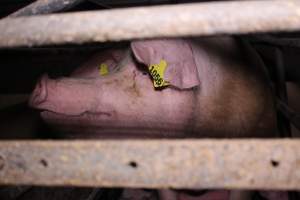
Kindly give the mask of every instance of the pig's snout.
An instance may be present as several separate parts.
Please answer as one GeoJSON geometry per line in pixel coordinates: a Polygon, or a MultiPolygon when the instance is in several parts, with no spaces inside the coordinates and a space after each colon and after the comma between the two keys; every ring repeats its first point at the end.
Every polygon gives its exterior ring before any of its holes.
{"type": "Polygon", "coordinates": [[[33,107],[37,107],[37,109],[39,105],[46,101],[48,95],[47,92],[47,85],[46,85],[48,81],[48,77],[47,75],[43,75],[40,79],[36,85],[34,90],[30,97],[29,102],[29,106],[33,107]]]}
{"type": "Polygon", "coordinates": [[[29,101],[29,105],[36,108],[55,113],[66,115],[80,115],[91,110],[97,106],[97,94],[95,94],[95,89],[87,80],[75,81],[71,78],[58,79],[58,80],[48,78],[45,74],[40,80],[33,92],[31,96],[29,101]]]}

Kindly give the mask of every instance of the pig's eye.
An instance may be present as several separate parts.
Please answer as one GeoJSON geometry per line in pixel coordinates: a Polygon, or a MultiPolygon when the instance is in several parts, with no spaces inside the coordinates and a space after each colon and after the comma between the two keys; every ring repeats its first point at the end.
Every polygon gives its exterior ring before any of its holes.
{"type": "Polygon", "coordinates": [[[136,64],[138,71],[139,71],[145,76],[149,75],[149,73],[146,65],[140,63],[136,63],[136,64]]]}

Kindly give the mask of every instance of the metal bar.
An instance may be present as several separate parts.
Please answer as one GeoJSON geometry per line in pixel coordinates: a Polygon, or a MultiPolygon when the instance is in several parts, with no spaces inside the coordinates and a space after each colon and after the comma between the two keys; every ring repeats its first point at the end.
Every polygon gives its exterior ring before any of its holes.
{"type": "Polygon", "coordinates": [[[95,42],[116,41],[141,38],[164,37],[189,36],[201,36],[225,34],[239,34],[259,32],[282,31],[293,31],[300,30],[300,1],[296,0],[262,0],[250,1],[216,2],[147,7],[94,11],[77,13],[57,14],[43,16],[23,17],[11,19],[7,19],[0,21],[0,47],[28,46],[53,44],[95,42]]]}
{"type": "Polygon", "coordinates": [[[82,2],[84,0],[37,0],[31,4],[15,12],[8,16],[9,17],[16,17],[25,16],[36,15],[52,13],[59,11],[66,10],[71,8],[82,2]]]}
{"type": "Polygon", "coordinates": [[[59,186],[63,185],[82,186],[120,187],[163,188],[216,188],[239,189],[263,189],[300,190],[300,140],[283,139],[279,140],[263,140],[255,139],[233,140],[206,140],[129,140],[119,141],[115,140],[95,141],[15,141],[11,142],[5,141],[0,142],[0,184],[45,185],[59,186]]]}
{"type": "Polygon", "coordinates": [[[283,102],[279,99],[277,99],[277,108],[282,114],[285,118],[289,120],[289,122],[291,122],[295,127],[296,128],[299,130],[300,130],[300,113],[298,113],[291,108],[285,103],[283,102]]]}
{"type": "MultiPolygon", "coordinates": [[[[284,104],[288,105],[287,89],[286,82],[286,74],[282,49],[275,47],[274,52],[275,56],[276,78],[276,83],[275,81],[276,87],[276,92],[278,97],[284,104]]],[[[292,137],[290,123],[289,119],[285,118],[284,114],[279,110],[278,111],[278,116],[277,114],[278,123],[278,127],[280,132],[280,136],[283,137],[292,137]]]]}

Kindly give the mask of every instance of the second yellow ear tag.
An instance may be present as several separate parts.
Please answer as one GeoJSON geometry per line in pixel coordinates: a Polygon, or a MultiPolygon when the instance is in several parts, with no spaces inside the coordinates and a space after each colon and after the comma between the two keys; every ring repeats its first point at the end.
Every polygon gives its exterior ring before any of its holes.
{"type": "Polygon", "coordinates": [[[161,60],[159,64],[153,64],[149,66],[149,70],[151,75],[153,78],[154,87],[159,87],[168,86],[169,84],[168,82],[164,80],[164,75],[165,71],[168,66],[166,61],[165,60],[161,60]]]}
{"type": "Polygon", "coordinates": [[[105,75],[109,74],[108,67],[105,63],[102,63],[99,68],[99,73],[101,76],[105,76],[105,75]]]}

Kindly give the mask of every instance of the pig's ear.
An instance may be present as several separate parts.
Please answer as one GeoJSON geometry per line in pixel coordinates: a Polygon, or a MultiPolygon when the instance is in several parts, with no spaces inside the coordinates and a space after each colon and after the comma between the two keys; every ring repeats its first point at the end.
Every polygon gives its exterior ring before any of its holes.
{"type": "Polygon", "coordinates": [[[148,42],[144,41],[134,41],[132,42],[131,43],[131,48],[135,57],[137,60],[137,61],[146,65],[150,65],[152,54],[153,56],[153,50],[150,45],[147,45],[148,42]]]}
{"type": "Polygon", "coordinates": [[[171,85],[180,89],[185,89],[197,86],[200,83],[198,75],[197,67],[195,63],[194,56],[192,50],[188,41],[181,39],[155,39],[151,40],[145,40],[135,41],[131,43],[131,48],[136,59],[140,62],[148,66],[150,71],[150,66],[156,66],[151,69],[158,70],[163,68],[161,76],[165,82],[171,85]],[[159,67],[160,63],[164,63],[165,67],[159,67]]]}

